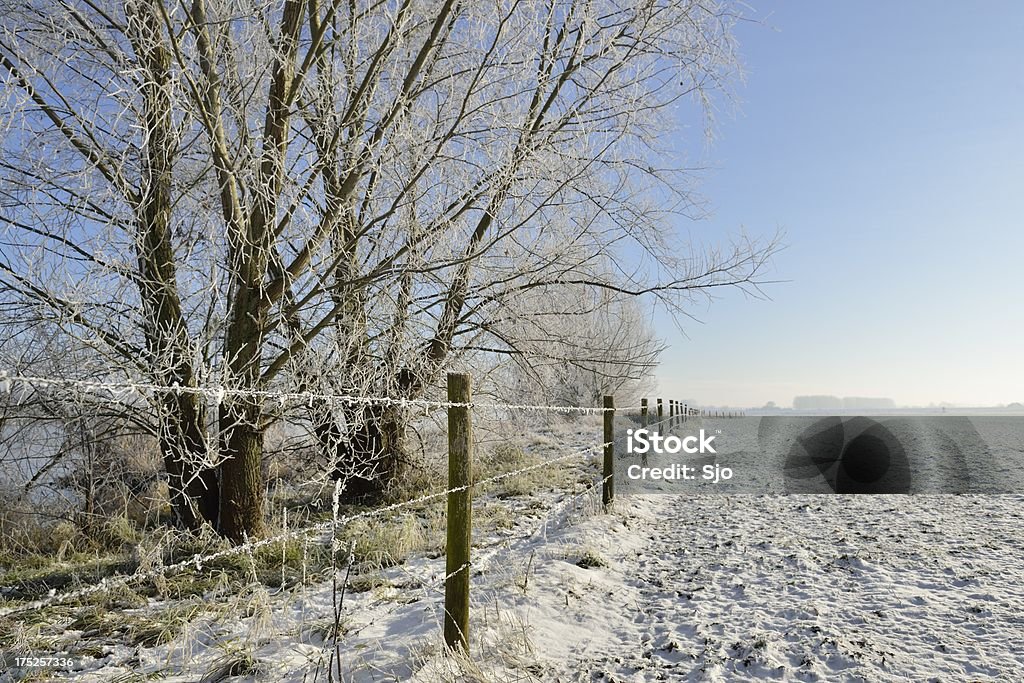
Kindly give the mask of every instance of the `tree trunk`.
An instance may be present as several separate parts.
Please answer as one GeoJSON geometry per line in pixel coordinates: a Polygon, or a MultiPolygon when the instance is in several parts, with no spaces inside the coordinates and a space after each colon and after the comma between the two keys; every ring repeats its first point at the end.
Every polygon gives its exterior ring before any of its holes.
{"type": "MultiPolygon", "coordinates": [[[[232,398],[221,404],[219,415],[221,440],[219,529],[224,535],[236,542],[264,535],[262,462],[263,444],[262,407],[259,397],[252,395],[232,398]]],[[[233,301],[233,314],[228,329],[225,352],[230,361],[230,368],[242,387],[252,390],[259,389],[259,371],[265,318],[260,306],[262,290],[247,283],[245,279],[237,279],[238,290],[233,301]]],[[[235,271],[254,278],[249,271],[254,257],[248,254],[248,258],[235,271]]]]}
{"type": "Polygon", "coordinates": [[[264,535],[262,456],[263,448],[263,430],[259,423],[261,410],[255,400],[241,399],[232,405],[221,405],[220,420],[222,435],[222,453],[225,458],[221,464],[220,515],[220,532],[236,543],[264,535]]]}
{"type": "Polygon", "coordinates": [[[379,406],[366,406],[349,418],[353,426],[345,433],[333,417],[319,419],[315,431],[322,450],[333,461],[332,479],[343,481],[342,501],[348,503],[380,503],[390,487],[402,472],[407,461],[404,438],[404,424],[400,410],[391,407],[379,406]]]}
{"type": "Polygon", "coordinates": [[[168,415],[161,417],[163,423],[160,436],[160,446],[167,474],[173,520],[178,527],[197,531],[205,521],[216,527],[219,509],[219,488],[215,469],[200,466],[206,457],[205,406],[197,396],[190,394],[167,399],[168,415]]]}
{"type": "MultiPolygon", "coordinates": [[[[263,435],[261,398],[254,394],[233,397],[221,404],[219,414],[221,441],[219,530],[234,542],[264,535],[263,503],[264,493],[262,473],[263,435]]],[[[262,305],[264,292],[261,282],[265,272],[265,260],[260,252],[261,241],[243,235],[232,247],[231,259],[235,292],[231,302],[231,316],[225,341],[225,352],[232,375],[240,388],[255,392],[260,388],[260,365],[266,321],[266,308],[262,305]]]]}
{"type": "MultiPolygon", "coordinates": [[[[141,194],[136,210],[138,264],[139,272],[138,285],[142,307],[144,331],[155,381],[169,387],[175,384],[186,387],[195,385],[195,373],[190,360],[189,337],[177,288],[175,254],[171,240],[172,180],[176,142],[172,117],[171,86],[171,56],[162,34],[157,5],[148,0],[126,4],[126,11],[135,19],[130,32],[133,47],[143,67],[144,79],[141,92],[144,105],[145,143],[142,170],[141,194]]],[[[162,397],[159,419],[159,442],[167,474],[173,518],[180,527],[197,530],[205,520],[215,524],[217,516],[216,472],[201,467],[206,460],[205,407],[199,397],[193,394],[168,394],[162,397]]]]}

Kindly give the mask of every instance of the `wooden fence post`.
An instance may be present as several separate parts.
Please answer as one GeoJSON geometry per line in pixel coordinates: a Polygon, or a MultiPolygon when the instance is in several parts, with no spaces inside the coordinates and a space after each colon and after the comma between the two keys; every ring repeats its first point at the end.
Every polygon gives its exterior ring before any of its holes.
{"type": "MultiPolygon", "coordinates": [[[[449,467],[448,488],[461,490],[449,492],[447,503],[447,528],[444,639],[447,647],[453,649],[460,647],[468,653],[469,610],[471,527],[472,498],[471,477],[473,443],[472,426],[469,407],[448,407],[448,461],[449,467]]],[[[469,374],[450,373],[447,377],[448,402],[467,404],[471,402],[471,378],[469,374]]]]}
{"type": "Polygon", "coordinates": [[[689,415],[688,403],[684,403],[683,406],[683,419],[684,423],[688,421],[689,415]]]}
{"type": "Polygon", "coordinates": [[[675,400],[669,399],[669,427],[673,426],[675,423],[675,417],[676,413],[675,408],[676,404],[675,400]]]}
{"type": "Polygon", "coordinates": [[[614,465],[614,398],[610,396],[604,396],[603,405],[604,424],[603,437],[604,442],[603,477],[602,500],[605,507],[612,503],[614,496],[614,481],[613,477],[614,465]]]}
{"type": "Polygon", "coordinates": [[[644,397],[641,401],[641,423],[643,428],[646,428],[648,424],[648,399],[644,397]]]}
{"type": "Polygon", "coordinates": [[[662,429],[661,423],[663,419],[663,402],[661,398],[657,398],[657,415],[659,426],[659,430],[662,429]]]}

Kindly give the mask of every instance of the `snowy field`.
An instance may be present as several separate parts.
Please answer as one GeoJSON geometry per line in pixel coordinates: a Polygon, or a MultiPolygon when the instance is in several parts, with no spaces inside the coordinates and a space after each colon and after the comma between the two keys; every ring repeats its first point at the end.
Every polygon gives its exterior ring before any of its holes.
{"type": "MultiPolygon", "coordinates": [[[[344,635],[337,649],[343,681],[639,681],[672,680],[927,681],[1019,680],[1024,673],[1024,496],[621,495],[610,514],[599,514],[594,492],[545,490],[501,501],[512,513],[504,530],[475,536],[470,662],[442,655],[440,634],[445,559],[420,556],[387,570],[376,588],[346,595],[339,615],[344,635]]],[[[198,611],[178,638],[157,647],[132,647],[92,635],[96,654],[61,678],[82,681],[327,681],[328,649],[322,636],[333,620],[331,585],[325,582],[279,592],[261,588],[231,596],[232,610],[198,611]],[[232,668],[243,652],[256,674],[232,668]]],[[[593,444],[591,426],[587,430],[561,429],[545,438],[559,441],[555,452],[593,444]]],[[[580,475],[594,475],[593,464],[579,462],[580,475]]],[[[91,634],[68,632],[66,637],[88,639],[91,634]]],[[[18,680],[22,674],[10,671],[2,680],[18,680]]],[[[148,611],[171,606],[152,601],[148,611]]]]}

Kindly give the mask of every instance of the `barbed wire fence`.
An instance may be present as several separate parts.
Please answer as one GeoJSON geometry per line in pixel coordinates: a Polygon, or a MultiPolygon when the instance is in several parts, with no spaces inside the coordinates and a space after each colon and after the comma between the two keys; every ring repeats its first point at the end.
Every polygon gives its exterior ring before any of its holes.
{"type": "Polygon", "coordinates": [[[142,581],[170,575],[178,572],[191,570],[202,571],[204,566],[228,557],[252,553],[261,548],[275,545],[285,541],[306,539],[319,535],[318,542],[328,543],[330,539],[329,533],[333,528],[346,526],[358,520],[385,516],[389,513],[408,508],[413,508],[427,502],[465,491],[474,486],[483,486],[559,463],[577,459],[601,448],[605,444],[599,444],[582,451],[577,451],[528,466],[476,481],[473,485],[451,488],[396,503],[349,515],[340,515],[327,521],[287,531],[204,555],[197,554],[183,561],[115,577],[104,577],[96,584],[71,591],[56,593],[45,598],[18,605],[14,607],[0,609],[0,617],[43,608],[56,604],[75,600],[142,581]]]}
{"type": "MultiPolygon", "coordinates": [[[[0,392],[15,395],[22,391],[44,388],[78,390],[105,400],[130,401],[146,395],[195,394],[218,404],[229,397],[242,397],[284,404],[317,401],[347,405],[375,405],[449,412],[449,480],[447,488],[390,504],[347,514],[340,514],[341,480],[336,482],[332,497],[332,516],[326,521],[288,529],[259,539],[249,539],[230,547],[164,565],[162,559],[152,567],[141,564],[133,573],[104,577],[91,585],[59,592],[51,588],[47,596],[0,609],[0,617],[8,617],[86,598],[142,582],[160,580],[183,572],[200,572],[222,559],[242,555],[252,556],[257,550],[294,540],[331,546],[332,562],[339,552],[338,531],[360,520],[381,519],[390,514],[444,498],[448,501],[446,556],[448,565],[441,580],[419,581],[420,585],[445,592],[443,629],[447,648],[468,650],[469,592],[469,571],[474,568],[481,571],[511,546],[511,538],[477,558],[471,557],[469,515],[452,517],[458,505],[471,510],[473,489],[572,461],[585,461],[593,455],[604,454],[601,478],[580,490],[564,496],[548,509],[534,530],[516,537],[520,541],[545,534],[552,520],[578,505],[580,498],[601,492],[604,509],[612,502],[611,485],[614,479],[613,417],[626,414],[639,418],[639,424],[649,429],[681,423],[691,418],[709,415],[736,416],[740,414],[711,413],[670,399],[664,412],[661,398],[657,400],[657,421],[648,423],[652,412],[646,398],[636,406],[616,407],[607,399],[605,407],[480,402],[468,400],[469,375],[449,375],[449,389],[453,381],[466,383],[466,400],[430,400],[313,392],[284,392],[212,386],[169,386],[125,381],[107,381],[8,374],[0,370],[0,392]],[[605,440],[587,447],[478,480],[471,477],[472,459],[471,412],[475,410],[564,414],[600,415],[604,417],[605,440]],[[462,459],[463,480],[453,483],[453,458],[462,459]],[[462,429],[462,443],[452,439],[452,428],[462,429]],[[458,535],[465,539],[465,543],[457,542],[458,535]]],[[[337,582],[337,566],[332,573],[337,582]]]]}
{"type": "MultiPolygon", "coordinates": [[[[307,404],[311,401],[323,401],[334,404],[355,405],[376,405],[403,408],[434,409],[462,408],[544,413],[579,414],[587,415],[602,414],[608,410],[600,407],[482,402],[464,402],[315,392],[286,392],[270,390],[258,390],[221,386],[183,386],[176,384],[168,386],[142,382],[74,379],[8,374],[0,369],[0,393],[12,393],[20,386],[32,388],[75,388],[94,394],[107,393],[106,399],[122,400],[147,394],[195,395],[211,400],[217,405],[229,397],[271,400],[280,403],[307,404]]],[[[641,405],[617,409],[621,411],[641,411],[641,405]]]]}

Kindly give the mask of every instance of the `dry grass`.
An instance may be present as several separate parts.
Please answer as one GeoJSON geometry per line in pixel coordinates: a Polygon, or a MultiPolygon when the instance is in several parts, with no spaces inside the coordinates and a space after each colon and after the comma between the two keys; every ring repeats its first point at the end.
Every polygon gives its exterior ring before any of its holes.
{"type": "Polygon", "coordinates": [[[424,524],[420,518],[411,514],[405,514],[384,523],[376,519],[360,519],[346,526],[342,533],[344,547],[352,546],[356,564],[361,568],[370,569],[386,568],[404,563],[410,555],[425,551],[428,547],[424,524]]]}
{"type": "Polygon", "coordinates": [[[173,640],[187,627],[190,622],[204,611],[204,603],[197,601],[190,601],[169,606],[155,613],[138,617],[131,622],[126,633],[128,642],[133,645],[147,647],[169,643],[173,640]]]}
{"type": "Polygon", "coordinates": [[[469,648],[472,655],[467,655],[461,650],[449,651],[441,642],[433,641],[422,644],[418,653],[413,653],[413,666],[417,673],[416,679],[471,683],[521,683],[546,680],[544,667],[537,662],[535,648],[529,636],[529,625],[525,620],[513,612],[505,610],[481,610],[481,621],[471,628],[469,648]]]}
{"type": "MultiPolygon", "coordinates": [[[[143,648],[180,641],[175,647],[185,648],[197,624],[245,619],[247,631],[240,639],[245,648],[226,647],[224,655],[206,671],[203,681],[218,681],[236,675],[251,675],[261,667],[252,649],[272,636],[272,589],[297,587],[327,580],[333,566],[346,566],[350,547],[356,561],[346,590],[380,592],[382,597],[403,591],[383,571],[419,555],[441,555],[444,549],[445,496],[386,515],[356,520],[339,528],[340,556],[332,559],[330,545],[319,538],[283,540],[249,554],[241,553],[204,563],[200,571],[184,571],[96,595],[71,605],[51,607],[0,621],[0,644],[36,651],[61,651],[66,629],[82,632],[76,651],[86,654],[100,642],[120,642],[143,648]],[[144,608],[149,597],[171,604],[156,610],[144,608]]],[[[25,599],[88,584],[115,573],[144,572],[228,548],[227,542],[208,529],[197,534],[144,526],[133,513],[110,517],[87,530],[67,520],[32,538],[23,536],[17,549],[0,540],[0,585],[22,587],[25,599]]],[[[546,506],[528,496],[542,490],[580,491],[594,476],[580,474],[577,462],[567,461],[510,476],[475,490],[474,525],[482,532],[513,529],[525,519],[536,520],[531,508],[546,506]]],[[[457,657],[431,657],[423,665],[449,667],[443,680],[485,681],[528,680],[537,675],[524,625],[509,621],[495,626],[506,642],[479,642],[473,650],[491,657],[486,671],[457,657]]],[[[555,436],[541,435],[526,440],[527,448],[505,439],[479,449],[474,470],[475,481],[542,464],[561,441],[555,436]]],[[[302,497],[286,485],[288,473],[278,465],[274,475],[279,486],[271,497],[270,534],[331,518],[331,497],[328,491],[302,497]]],[[[389,502],[411,501],[445,489],[447,473],[442,456],[411,466],[389,492],[389,502]]],[[[305,633],[327,638],[334,624],[324,620],[302,625],[305,633]]],[[[572,561],[601,562],[581,551],[572,561]]],[[[369,508],[345,507],[341,515],[361,512],[369,508]]]]}
{"type": "Polygon", "coordinates": [[[231,677],[252,676],[258,675],[262,668],[260,661],[256,658],[250,649],[243,647],[226,649],[223,655],[213,662],[201,679],[199,679],[199,683],[217,683],[231,677]]]}

